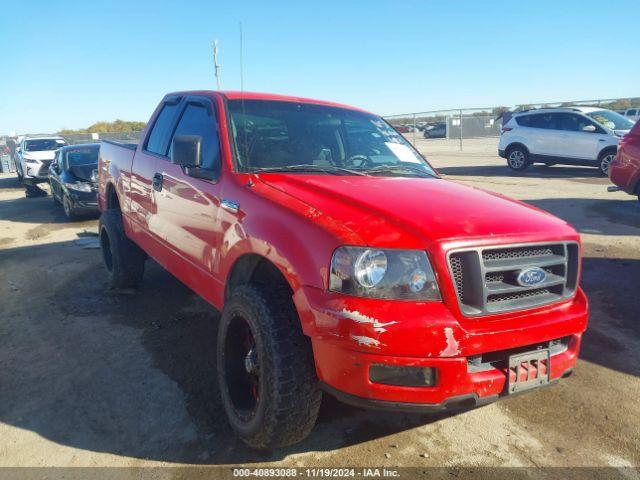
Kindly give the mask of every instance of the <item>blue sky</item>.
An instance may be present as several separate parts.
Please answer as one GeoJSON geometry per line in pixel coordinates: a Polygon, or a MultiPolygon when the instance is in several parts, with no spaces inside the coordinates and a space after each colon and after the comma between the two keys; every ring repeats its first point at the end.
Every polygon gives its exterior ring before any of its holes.
{"type": "Polygon", "coordinates": [[[640,63],[638,59],[640,4],[637,0],[619,1],[532,1],[444,0],[362,1],[356,0],[290,1],[214,1],[109,0],[105,2],[32,0],[20,2],[9,0],[3,5],[0,32],[3,71],[0,77],[0,133],[51,132],[63,128],[85,127],[98,120],[147,120],[159,99],[168,91],[215,88],[211,42],[219,38],[223,89],[240,89],[238,23],[242,20],[244,32],[244,90],[301,95],[346,103],[387,114],[457,107],[478,107],[559,100],[640,96],[640,63]]]}

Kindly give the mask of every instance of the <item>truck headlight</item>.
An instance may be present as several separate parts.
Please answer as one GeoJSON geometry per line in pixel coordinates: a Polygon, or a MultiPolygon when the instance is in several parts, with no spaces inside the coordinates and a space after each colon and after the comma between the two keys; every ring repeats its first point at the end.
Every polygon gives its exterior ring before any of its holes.
{"type": "Polygon", "coordinates": [[[92,188],[90,184],[86,183],[65,183],[65,185],[68,189],[80,192],[91,192],[92,188]]]}
{"type": "Polygon", "coordinates": [[[331,262],[329,290],[356,296],[391,299],[422,301],[440,301],[441,297],[432,267],[425,252],[416,250],[378,249],[373,248],[344,246],[339,248],[334,252],[331,262]]]}

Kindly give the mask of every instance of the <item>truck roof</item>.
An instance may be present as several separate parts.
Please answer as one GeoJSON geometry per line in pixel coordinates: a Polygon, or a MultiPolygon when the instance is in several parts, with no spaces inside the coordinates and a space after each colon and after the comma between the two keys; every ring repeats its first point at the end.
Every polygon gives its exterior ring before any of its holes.
{"type": "Polygon", "coordinates": [[[367,113],[371,113],[363,109],[338,103],[312,99],[301,97],[276,94],[241,91],[221,91],[205,90],[203,91],[187,91],[173,92],[167,95],[205,95],[220,94],[229,100],[237,100],[241,99],[250,100],[265,100],[312,104],[328,106],[347,109],[367,113]]]}

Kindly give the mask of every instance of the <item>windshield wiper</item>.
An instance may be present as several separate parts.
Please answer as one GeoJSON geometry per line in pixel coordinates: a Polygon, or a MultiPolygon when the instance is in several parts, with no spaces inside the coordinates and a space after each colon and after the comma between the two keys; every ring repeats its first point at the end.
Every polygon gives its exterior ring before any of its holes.
{"type": "Polygon", "coordinates": [[[369,169],[362,170],[368,173],[376,173],[399,172],[408,172],[418,174],[422,177],[428,177],[435,178],[435,176],[422,168],[410,165],[402,164],[388,164],[384,165],[380,165],[369,169]]]}
{"type": "Polygon", "coordinates": [[[360,171],[353,170],[333,165],[320,165],[300,164],[298,165],[291,165],[272,167],[252,167],[249,171],[254,173],[273,172],[284,172],[288,171],[305,172],[317,172],[328,173],[338,175],[345,173],[355,175],[366,176],[367,174],[360,171]]]}

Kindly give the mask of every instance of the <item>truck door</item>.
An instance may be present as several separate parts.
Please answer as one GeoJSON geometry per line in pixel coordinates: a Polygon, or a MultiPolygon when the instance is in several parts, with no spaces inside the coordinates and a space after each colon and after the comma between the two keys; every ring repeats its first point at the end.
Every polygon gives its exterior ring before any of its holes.
{"type": "MultiPolygon", "coordinates": [[[[156,193],[157,211],[154,227],[161,231],[168,246],[174,253],[191,262],[194,267],[209,273],[214,271],[220,243],[220,229],[217,223],[217,216],[220,203],[220,183],[213,181],[190,177],[184,171],[182,166],[171,164],[171,142],[169,142],[169,153],[167,158],[160,159],[156,165],[156,175],[162,179],[162,190],[156,193]]],[[[202,168],[220,171],[221,161],[220,140],[216,110],[209,98],[196,96],[187,98],[184,103],[173,135],[196,135],[202,138],[202,168]]]]}
{"type": "Polygon", "coordinates": [[[156,196],[158,192],[154,188],[154,176],[157,162],[166,162],[168,153],[170,140],[177,118],[181,104],[181,97],[171,96],[165,98],[152,118],[153,125],[147,134],[146,138],[142,139],[136,151],[131,171],[130,188],[130,216],[142,229],[152,234],[159,241],[162,237],[154,225],[156,210],[156,196]]]}

